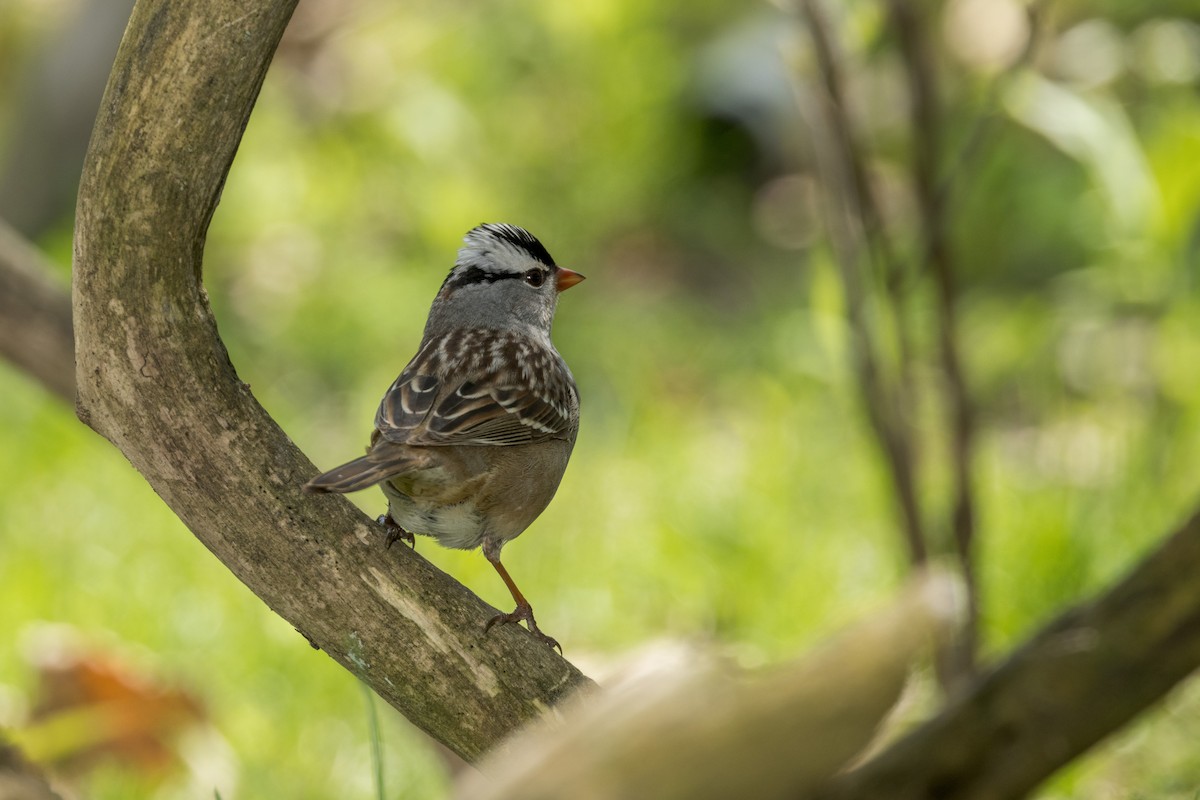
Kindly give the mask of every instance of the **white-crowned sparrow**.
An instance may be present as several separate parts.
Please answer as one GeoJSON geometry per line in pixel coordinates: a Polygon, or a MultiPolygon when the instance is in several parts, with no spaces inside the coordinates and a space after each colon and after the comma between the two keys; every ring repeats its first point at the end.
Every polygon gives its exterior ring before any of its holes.
{"type": "Polygon", "coordinates": [[[531,607],[499,560],[503,545],[522,533],[550,503],[563,475],[579,429],[579,396],[571,372],[549,339],[558,293],[583,280],[582,274],[557,266],[543,245],[525,229],[505,224],[484,224],[468,232],[453,268],[433,301],[418,352],[383,396],[367,454],[310,480],[303,488],[308,492],[354,492],[379,483],[390,504],[380,522],[389,528],[389,545],[399,537],[411,542],[413,533],[435,536],[444,547],[481,550],[505,582],[517,605],[513,612],[492,617],[487,626],[524,620],[535,637],[557,648],[557,642],[539,631],[531,607]]]}

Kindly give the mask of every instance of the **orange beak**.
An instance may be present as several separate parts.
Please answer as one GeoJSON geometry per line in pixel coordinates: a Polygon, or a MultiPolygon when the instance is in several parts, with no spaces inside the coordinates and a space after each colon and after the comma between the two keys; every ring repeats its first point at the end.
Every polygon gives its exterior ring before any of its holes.
{"type": "Polygon", "coordinates": [[[558,292],[562,292],[584,280],[585,276],[572,270],[561,267],[557,267],[556,287],[558,292]]]}

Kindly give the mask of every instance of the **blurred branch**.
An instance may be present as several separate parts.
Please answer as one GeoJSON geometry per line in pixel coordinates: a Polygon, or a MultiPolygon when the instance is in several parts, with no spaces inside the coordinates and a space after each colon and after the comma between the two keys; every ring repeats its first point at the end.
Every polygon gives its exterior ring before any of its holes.
{"type": "Polygon", "coordinates": [[[81,167],[106,78],[134,0],[86,0],[68,17],[62,27],[44,42],[23,76],[18,108],[12,110],[12,127],[0,165],[0,215],[25,236],[35,240],[50,227],[69,218],[76,193],[81,167]]]}
{"type": "Polygon", "coordinates": [[[496,611],[406,547],[384,548],[382,532],[348,501],[306,497],[298,488],[317,471],[240,382],[220,338],[201,281],[205,233],[264,76],[296,0],[182,0],[170,3],[138,0],[116,59],[86,159],[76,214],[74,287],[78,412],[83,421],[114,443],[201,541],[262,600],[421,728],[470,761],[589,680],[517,625],[484,632],[484,623],[496,611]]]}
{"type": "Polygon", "coordinates": [[[1023,797],[1051,774],[1154,703],[1200,666],[1200,518],[1199,508],[1170,538],[1110,590],[1060,616],[933,718],[854,771],[835,779],[820,797],[826,800],[921,800],[978,800],[1023,797]]]}
{"type": "Polygon", "coordinates": [[[939,665],[948,686],[973,673],[978,634],[979,594],[975,557],[976,518],[973,494],[973,460],[976,414],[966,384],[958,343],[956,267],[948,235],[948,222],[938,186],[942,123],[934,51],[928,39],[929,23],[912,0],[888,0],[889,15],[899,41],[908,87],[910,113],[911,167],[924,238],[925,265],[935,285],[938,348],[948,415],[951,470],[954,482],[950,526],[968,596],[968,617],[959,637],[939,665]]]}
{"type": "Polygon", "coordinates": [[[463,777],[455,797],[473,800],[618,800],[637,797],[658,800],[721,800],[738,796],[766,800],[792,798],[812,792],[868,745],[881,721],[898,699],[914,659],[961,618],[962,590],[954,577],[936,572],[916,577],[894,603],[797,660],[752,672],[739,671],[708,653],[687,651],[640,666],[633,676],[609,685],[604,692],[564,704],[560,719],[543,721],[514,738],[481,764],[481,771],[463,777]]]}
{"type": "Polygon", "coordinates": [[[846,297],[848,318],[854,334],[852,345],[859,388],[870,423],[886,459],[900,513],[901,526],[911,563],[920,567],[928,558],[925,532],[917,497],[917,457],[904,409],[911,406],[910,349],[904,327],[903,270],[888,239],[879,205],[869,179],[862,148],[850,118],[844,90],[843,69],[820,0],[800,0],[800,6],[808,25],[825,93],[821,106],[834,151],[826,170],[837,177],[829,182],[831,194],[839,199],[837,213],[829,213],[829,225],[846,297]],[[867,312],[867,281],[861,273],[855,230],[880,262],[893,302],[901,361],[898,386],[889,386],[881,365],[883,354],[867,312]]]}
{"type": "Polygon", "coordinates": [[[54,280],[52,268],[41,253],[0,219],[0,355],[36,379],[48,390],[67,402],[75,403],[74,344],[71,314],[71,299],[66,287],[54,280]]]}

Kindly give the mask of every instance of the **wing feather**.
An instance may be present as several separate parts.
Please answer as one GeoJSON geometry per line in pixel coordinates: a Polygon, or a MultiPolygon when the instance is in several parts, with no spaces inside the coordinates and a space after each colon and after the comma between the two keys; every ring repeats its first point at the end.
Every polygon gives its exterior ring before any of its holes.
{"type": "Polygon", "coordinates": [[[553,347],[503,332],[484,329],[458,329],[426,343],[386,393],[377,414],[376,427],[386,441],[415,445],[479,445],[509,446],[574,437],[579,397],[569,369],[553,347]]]}

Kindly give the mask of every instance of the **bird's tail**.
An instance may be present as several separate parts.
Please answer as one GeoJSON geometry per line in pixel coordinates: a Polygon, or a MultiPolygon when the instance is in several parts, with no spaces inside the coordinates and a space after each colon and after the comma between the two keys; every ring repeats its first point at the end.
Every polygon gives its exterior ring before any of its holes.
{"type": "Polygon", "coordinates": [[[349,493],[369,488],[395,475],[421,468],[428,459],[406,447],[385,442],[375,447],[366,455],[339,466],[312,479],[302,487],[305,493],[349,493]]]}

